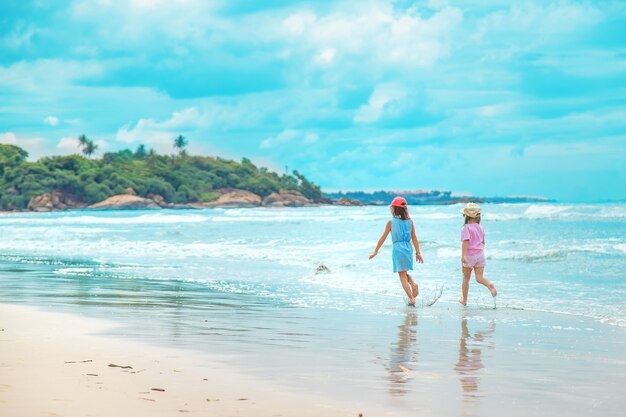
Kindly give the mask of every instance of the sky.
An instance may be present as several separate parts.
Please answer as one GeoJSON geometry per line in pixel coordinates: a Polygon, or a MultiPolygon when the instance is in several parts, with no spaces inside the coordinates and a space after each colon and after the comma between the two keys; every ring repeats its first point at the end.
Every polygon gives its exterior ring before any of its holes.
{"type": "Polygon", "coordinates": [[[31,161],[43,156],[77,153],[77,137],[84,133],[98,144],[100,153],[137,148],[141,143],[162,153],[173,153],[172,140],[181,133],[189,140],[189,153],[240,160],[243,156],[280,173],[296,169],[326,190],[392,190],[437,189],[482,196],[540,195],[564,202],[626,200],[626,2],[619,0],[596,1],[406,0],[301,1],[293,0],[0,0],[0,143],[16,144],[29,152],[31,161]]]}

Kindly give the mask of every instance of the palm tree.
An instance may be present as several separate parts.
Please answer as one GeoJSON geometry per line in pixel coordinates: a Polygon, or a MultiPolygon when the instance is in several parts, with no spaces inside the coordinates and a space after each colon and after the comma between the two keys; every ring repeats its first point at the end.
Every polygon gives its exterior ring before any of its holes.
{"type": "Polygon", "coordinates": [[[95,153],[98,148],[98,144],[97,146],[92,140],[88,139],[86,135],[85,134],[81,134],[78,138],[78,147],[80,147],[83,154],[84,154],[88,157],[90,157],[95,153]]]}
{"type": "Polygon", "coordinates": [[[188,141],[184,136],[180,135],[174,139],[174,142],[173,147],[178,150],[182,157],[184,150],[184,148],[188,145],[188,141]]]}
{"type": "Polygon", "coordinates": [[[83,148],[85,148],[87,144],[89,141],[85,134],[81,134],[78,138],[78,143],[79,141],[78,147],[83,148]]]}
{"type": "Polygon", "coordinates": [[[97,145],[91,140],[87,140],[87,141],[82,150],[82,151],[87,157],[91,157],[96,151],[98,149],[98,145],[97,145]]]}

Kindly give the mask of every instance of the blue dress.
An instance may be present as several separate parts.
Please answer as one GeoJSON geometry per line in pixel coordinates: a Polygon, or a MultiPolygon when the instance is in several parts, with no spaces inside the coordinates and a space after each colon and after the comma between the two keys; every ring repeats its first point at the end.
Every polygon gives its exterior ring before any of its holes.
{"type": "Polygon", "coordinates": [[[391,223],[391,233],[393,245],[392,254],[393,268],[393,272],[399,272],[413,270],[413,249],[411,243],[412,226],[413,224],[411,219],[403,220],[396,218],[392,218],[391,223]]]}

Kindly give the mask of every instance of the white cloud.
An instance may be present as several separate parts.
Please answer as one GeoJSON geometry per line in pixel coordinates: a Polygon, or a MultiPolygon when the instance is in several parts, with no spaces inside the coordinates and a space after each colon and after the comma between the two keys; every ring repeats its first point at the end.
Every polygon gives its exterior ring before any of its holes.
{"type": "Polygon", "coordinates": [[[332,64],[333,60],[334,60],[336,51],[335,48],[327,48],[322,51],[318,54],[316,55],[315,60],[316,63],[323,66],[332,64]]]}
{"type": "Polygon", "coordinates": [[[93,76],[96,77],[102,75],[104,71],[104,64],[93,61],[79,61],[56,59],[42,59],[34,61],[19,61],[7,67],[0,66],[0,86],[8,90],[17,90],[21,93],[30,93],[41,94],[43,91],[49,93],[56,90],[62,86],[70,85],[76,80],[81,78],[93,76]]]}
{"type": "Polygon", "coordinates": [[[499,104],[482,106],[476,109],[476,113],[478,116],[490,118],[491,117],[496,117],[501,116],[507,113],[511,110],[512,106],[513,105],[505,103],[503,104],[499,104]]]}
{"type": "Polygon", "coordinates": [[[47,116],[47,117],[43,119],[43,122],[51,126],[56,126],[59,124],[59,120],[57,117],[53,116],[47,116]]]}
{"type": "Polygon", "coordinates": [[[300,132],[296,130],[287,129],[282,131],[277,135],[267,138],[261,142],[260,147],[265,149],[274,147],[280,144],[289,142],[300,136],[300,132]]]}
{"type": "Polygon", "coordinates": [[[13,132],[5,132],[0,134],[0,143],[15,145],[27,151],[32,156],[40,156],[42,151],[43,151],[42,146],[44,142],[44,138],[34,137],[30,137],[18,135],[13,132]]]}
{"type": "Polygon", "coordinates": [[[317,20],[317,16],[313,12],[307,11],[299,11],[289,16],[283,20],[282,25],[286,30],[286,31],[292,35],[301,35],[305,33],[317,20]]]}
{"type": "Polygon", "coordinates": [[[176,42],[184,41],[189,42],[201,42],[207,33],[222,26],[214,17],[213,10],[217,2],[201,0],[181,0],[177,1],[165,0],[111,0],[101,1],[79,0],[74,3],[71,10],[71,18],[92,25],[94,33],[105,34],[107,41],[106,48],[126,48],[130,46],[142,46],[147,47],[159,45],[160,49],[162,43],[176,42]],[[110,23],[115,22],[114,31],[110,23]],[[163,42],[153,42],[158,39],[163,42]]]}
{"type": "Polygon", "coordinates": [[[11,144],[15,145],[16,143],[17,145],[17,136],[12,132],[7,132],[5,133],[0,133],[0,143],[11,144]]]}
{"type": "Polygon", "coordinates": [[[296,143],[311,144],[318,141],[319,137],[315,132],[305,132],[300,130],[290,129],[282,130],[279,134],[267,138],[261,142],[260,147],[263,149],[273,148],[286,143],[296,143]]]}
{"type": "Polygon", "coordinates": [[[395,102],[402,100],[406,95],[406,90],[397,84],[384,84],[377,87],[371,95],[367,104],[361,106],[357,111],[353,119],[355,123],[370,123],[378,121],[383,115],[387,107],[395,102]]]}
{"type": "Polygon", "coordinates": [[[488,15],[481,19],[478,25],[478,30],[476,34],[478,38],[491,39],[498,36],[515,33],[518,42],[523,38],[531,38],[533,43],[540,43],[553,39],[545,35],[569,33],[580,33],[587,28],[596,24],[604,18],[602,11],[590,4],[578,4],[567,1],[561,1],[548,4],[536,4],[532,2],[525,2],[515,3],[507,10],[499,10],[488,15]]]}
{"type": "Polygon", "coordinates": [[[79,148],[78,145],[79,143],[77,138],[75,137],[64,137],[59,140],[59,141],[56,146],[56,148],[62,151],[72,153],[77,153],[79,148]]]}
{"type": "Polygon", "coordinates": [[[397,11],[391,6],[379,1],[370,7],[363,7],[362,2],[346,10],[334,10],[327,14],[318,16],[310,12],[296,12],[284,19],[281,26],[282,30],[277,36],[293,43],[301,51],[315,55],[315,64],[328,64],[335,61],[338,56],[345,57],[345,61],[355,63],[369,70],[382,67],[394,69],[429,68],[449,53],[451,46],[452,36],[463,20],[462,12],[458,9],[450,7],[443,8],[425,19],[414,9],[402,12],[397,11]]]}
{"type": "Polygon", "coordinates": [[[128,124],[120,128],[116,135],[116,140],[120,142],[129,143],[141,143],[153,146],[159,151],[171,151],[171,145],[175,136],[199,129],[206,129],[209,125],[209,117],[201,112],[195,107],[191,107],[173,113],[170,118],[160,122],[150,118],[145,119],[141,119],[132,127],[128,124]]]}

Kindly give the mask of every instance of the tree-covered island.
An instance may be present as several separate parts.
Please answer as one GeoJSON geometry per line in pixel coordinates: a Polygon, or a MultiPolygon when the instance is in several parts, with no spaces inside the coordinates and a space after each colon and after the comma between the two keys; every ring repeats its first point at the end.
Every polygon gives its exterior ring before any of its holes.
{"type": "Polygon", "coordinates": [[[140,145],[135,151],[127,150],[106,153],[94,158],[98,146],[82,134],[77,143],[85,156],[77,154],[45,157],[33,162],[27,160],[28,152],[15,145],[0,144],[0,210],[20,210],[35,209],[38,202],[43,198],[49,208],[80,208],[92,206],[116,195],[132,195],[138,201],[149,200],[161,207],[196,207],[216,205],[229,205],[228,201],[216,204],[225,195],[235,196],[235,206],[239,198],[244,198],[242,205],[305,205],[322,201],[322,194],[319,186],[309,181],[297,171],[280,175],[265,168],[255,166],[247,157],[238,162],[217,157],[189,155],[185,149],[188,141],[181,135],[174,140],[174,146],[178,151],[178,155],[161,155],[140,145]],[[60,201],[56,206],[51,200],[60,201]]]}

